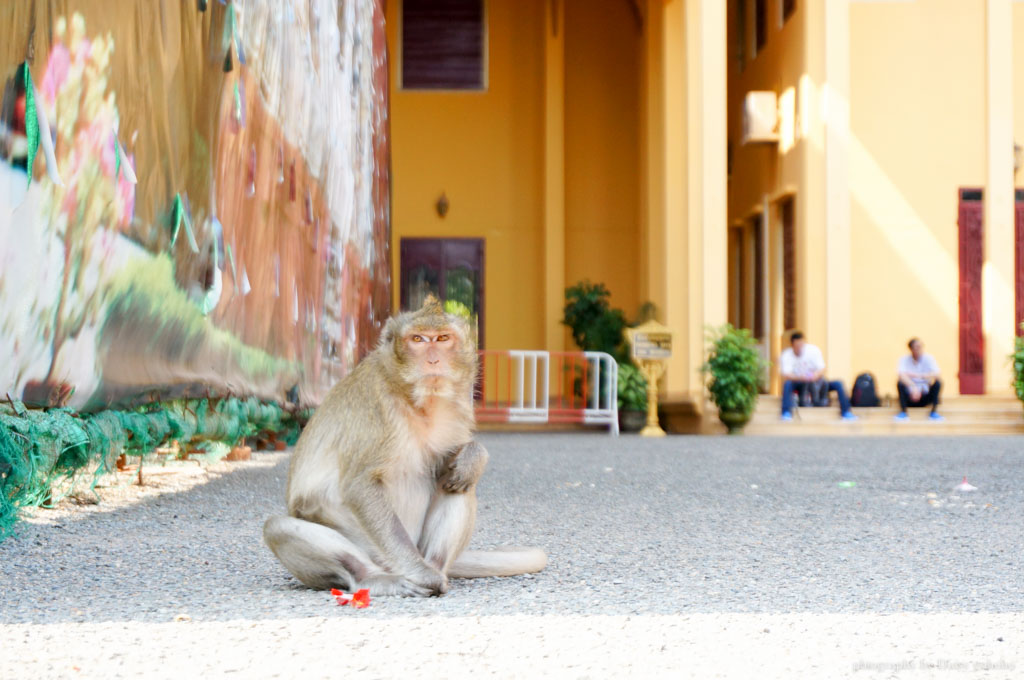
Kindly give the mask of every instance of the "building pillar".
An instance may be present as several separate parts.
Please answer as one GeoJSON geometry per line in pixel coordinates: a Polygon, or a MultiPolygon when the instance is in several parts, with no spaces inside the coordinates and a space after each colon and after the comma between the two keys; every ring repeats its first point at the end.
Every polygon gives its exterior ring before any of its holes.
{"type": "Polygon", "coordinates": [[[812,343],[819,344],[823,352],[829,377],[851,382],[852,341],[851,310],[852,301],[849,166],[850,120],[850,0],[823,0],[806,4],[806,60],[811,81],[816,87],[801,88],[801,95],[813,93],[814,104],[803,103],[802,108],[807,119],[801,122],[808,130],[803,191],[797,202],[797,237],[799,324],[812,343]]]}
{"type": "Polygon", "coordinates": [[[658,42],[660,66],[648,100],[655,103],[656,130],[648,136],[649,151],[654,169],[649,188],[651,200],[656,201],[649,214],[661,223],[652,223],[648,249],[651,266],[648,279],[653,283],[652,300],[664,300],[660,307],[661,321],[672,330],[675,340],[672,357],[666,368],[664,387],[668,401],[685,400],[691,388],[693,371],[688,352],[688,299],[700,292],[690,288],[687,272],[687,121],[685,0],[660,0],[662,7],[654,8],[652,15],[660,15],[660,21],[650,21],[651,39],[658,42]]]}
{"type": "Polygon", "coordinates": [[[988,394],[1011,395],[1011,374],[1007,358],[1013,349],[1015,310],[1015,251],[1013,137],[1013,30],[1011,0],[988,0],[986,10],[986,33],[987,55],[986,82],[987,104],[987,177],[984,195],[984,261],[982,273],[982,303],[985,344],[985,387],[988,394]]]}
{"type": "Polygon", "coordinates": [[[824,55],[827,98],[825,144],[825,210],[823,227],[825,231],[825,344],[829,376],[849,382],[855,378],[851,373],[852,350],[851,233],[851,206],[849,178],[850,104],[850,15],[849,0],[825,0],[824,55]]]}
{"type": "Polygon", "coordinates": [[[643,25],[644,51],[642,62],[641,131],[642,156],[640,186],[641,246],[639,252],[639,288],[641,300],[651,301],[657,308],[661,321],[665,321],[667,306],[666,270],[665,185],[666,142],[665,137],[665,80],[664,69],[665,53],[664,16],[665,0],[645,0],[643,25]]]}
{"type": "Polygon", "coordinates": [[[564,0],[547,0],[545,9],[544,150],[544,272],[545,348],[550,351],[563,351],[566,345],[565,327],[561,324],[565,301],[565,118],[565,77],[564,0]]]}
{"type": "Polygon", "coordinates": [[[726,4],[718,0],[689,0],[686,4],[686,38],[687,137],[690,141],[687,159],[687,286],[688,296],[687,333],[689,374],[686,382],[692,399],[702,406],[704,400],[703,377],[698,371],[704,360],[706,328],[726,323],[728,314],[727,249],[727,87],[726,4]]]}

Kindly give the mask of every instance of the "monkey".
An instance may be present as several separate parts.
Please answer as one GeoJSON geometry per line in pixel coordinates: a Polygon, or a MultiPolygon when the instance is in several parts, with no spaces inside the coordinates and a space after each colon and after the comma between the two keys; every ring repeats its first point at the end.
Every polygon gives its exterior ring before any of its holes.
{"type": "Polygon", "coordinates": [[[473,393],[478,367],[475,345],[465,319],[445,313],[438,300],[430,295],[420,310],[402,313],[387,320],[376,348],[330,390],[305,427],[292,452],[286,492],[288,515],[271,517],[264,523],[264,542],[294,577],[311,589],[368,589],[371,595],[438,596],[448,591],[450,578],[508,576],[543,570],[548,556],[538,548],[507,547],[489,551],[466,551],[474,527],[477,507],[476,487],[488,461],[488,452],[474,437],[473,393]]]}

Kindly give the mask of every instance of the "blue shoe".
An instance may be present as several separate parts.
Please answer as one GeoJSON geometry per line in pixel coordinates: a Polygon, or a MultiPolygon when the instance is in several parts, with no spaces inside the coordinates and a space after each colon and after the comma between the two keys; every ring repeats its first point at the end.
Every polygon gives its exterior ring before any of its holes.
{"type": "Polygon", "coordinates": [[[848,412],[841,415],[841,420],[848,422],[854,422],[859,420],[859,417],[851,412],[848,412]]]}
{"type": "Polygon", "coordinates": [[[894,420],[898,422],[905,422],[909,420],[909,416],[906,412],[902,412],[894,415],[894,420]]]}
{"type": "Polygon", "coordinates": [[[792,414],[788,412],[783,412],[780,417],[781,422],[790,422],[794,419],[793,418],[792,414]]]}
{"type": "Polygon", "coordinates": [[[929,416],[929,420],[936,422],[945,422],[946,419],[941,415],[935,412],[931,412],[929,416]]]}

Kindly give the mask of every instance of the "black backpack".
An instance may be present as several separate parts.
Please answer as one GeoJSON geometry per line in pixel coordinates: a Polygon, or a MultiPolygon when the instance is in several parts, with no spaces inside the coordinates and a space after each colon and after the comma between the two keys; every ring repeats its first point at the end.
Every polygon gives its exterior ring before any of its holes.
{"type": "Polygon", "coordinates": [[[826,407],[830,405],[830,399],[828,385],[828,381],[823,378],[821,378],[816,381],[803,383],[799,392],[799,405],[802,407],[826,407]]]}
{"type": "Polygon", "coordinates": [[[851,399],[852,406],[861,407],[878,407],[880,404],[875,387],[875,381],[872,374],[866,372],[857,376],[852,390],[851,399]]]}

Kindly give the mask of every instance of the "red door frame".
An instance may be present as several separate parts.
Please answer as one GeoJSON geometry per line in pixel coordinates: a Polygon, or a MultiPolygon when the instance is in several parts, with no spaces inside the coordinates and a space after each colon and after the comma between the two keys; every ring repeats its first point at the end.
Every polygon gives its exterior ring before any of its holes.
{"type": "Polygon", "coordinates": [[[1024,188],[1016,188],[1015,193],[1015,327],[1017,336],[1024,336],[1024,330],[1021,325],[1024,320],[1024,188]]]}
{"type": "Polygon", "coordinates": [[[959,378],[961,394],[985,394],[984,356],[984,340],[982,308],[982,268],[984,260],[984,226],[982,188],[960,188],[959,193],[958,227],[959,275],[959,378]]]}

